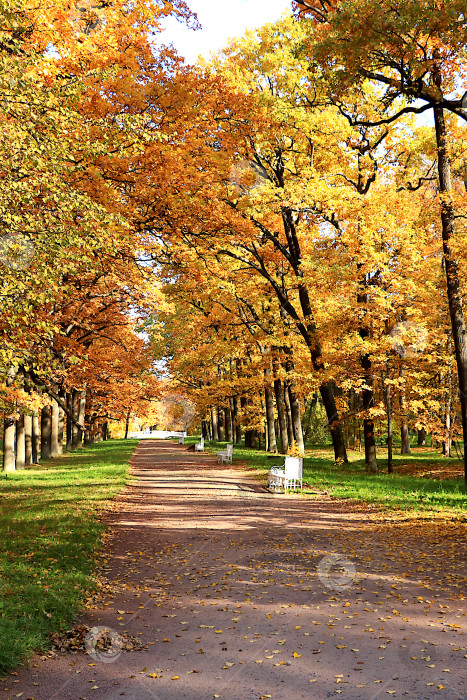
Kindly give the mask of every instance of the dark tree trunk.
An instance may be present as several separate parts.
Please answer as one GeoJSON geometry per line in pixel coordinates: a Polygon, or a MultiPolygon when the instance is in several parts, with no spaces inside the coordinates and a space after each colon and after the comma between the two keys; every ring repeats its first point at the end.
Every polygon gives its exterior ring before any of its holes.
{"type": "Polygon", "coordinates": [[[52,417],[52,410],[50,405],[43,407],[41,411],[41,460],[48,459],[51,457],[51,439],[52,417]]]}
{"type": "Polygon", "coordinates": [[[222,441],[221,442],[225,441],[225,417],[223,408],[219,407],[218,408],[218,431],[219,441],[222,441]]]}
{"type": "Polygon", "coordinates": [[[225,423],[225,438],[227,442],[232,443],[233,441],[233,434],[232,421],[231,410],[229,406],[224,409],[225,423]]]}
{"type": "Polygon", "coordinates": [[[289,448],[295,440],[294,435],[293,422],[292,418],[292,414],[290,402],[290,397],[288,389],[287,382],[283,382],[284,402],[286,413],[286,419],[288,444],[289,448]]]}
{"type": "Polygon", "coordinates": [[[72,450],[76,450],[79,445],[79,439],[80,435],[77,423],[79,419],[80,405],[80,394],[82,393],[75,389],[72,389],[72,412],[74,420],[71,425],[72,433],[72,442],[71,446],[72,450]]]}
{"type": "Polygon", "coordinates": [[[393,429],[392,406],[391,387],[389,383],[388,383],[385,390],[386,398],[386,410],[387,414],[388,434],[387,448],[388,452],[388,473],[393,473],[393,429]]]}
{"type": "Polygon", "coordinates": [[[285,403],[284,392],[281,380],[277,377],[274,381],[274,391],[276,400],[276,404],[280,429],[281,443],[281,454],[287,454],[289,447],[289,442],[287,424],[287,411],[285,403]]]}
{"type": "Polygon", "coordinates": [[[22,413],[16,422],[16,469],[19,470],[24,469],[25,465],[25,417],[22,413]]]}
{"type": "Polygon", "coordinates": [[[401,454],[411,455],[409,427],[407,422],[406,407],[405,384],[405,378],[406,370],[401,367],[399,374],[403,381],[401,382],[399,394],[400,400],[401,426],[401,454]]]}
{"type": "MultiPolygon", "coordinates": [[[[460,284],[459,264],[452,251],[452,241],[455,231],[455,215],[452,194],[451,168],[449,155],[448,140],[443,107],[438,103],[434,108],[434,116],[438,155],[439,190],[443,198],[441,213],[443,248],[446,276],[448,301],[458,374],[458,380],[460,399],[463,436],[464,472],[465,482],[467,487],[467,329],[465,321],[463,306],[463,296],[460,284]]],[[[441,73],[438,66],[434,66],[433,75],[434,84],[441,90],[442,86],[441,73]]]]}
{"type": "MultiPolygon", "coordinates": [[[[66,420],[66,450],[69,451],[72,449],[72,440],[73,432],[72,428],[73,424],[71,419],[69,415],[67,415],[66,420]]],[[[66,392],[66,405],[67,409],[71,414],[73,409],[72,396],[71,392],[66,392]]]]}
{"type": "Polygon", "coordinates": [[[126,416],[125,427],[125,434],[124,438],[125,440],[128,439],[129,429],[130,417],[130,413],[129,409],[126,416]]]}
{"type": "Polygon", "coordinates": [[[30,467],[33,463],[32,439],[32,415],[24,415],[25,437],[25,465],[30,467]]]}
{"type": "Polygon", "coordinates": [[[427,438],[426,430],[423,428],[418,430],[418,438],[417,443],[419,447],[427,445],[426,444],[426,436],[427,438]]]}
{"type": "Polygon", "coordinates": [[[277,452],[277,448],[274,421],[274,406],[273,395],[270,385],[265,385],[265,398],[266,420],[267,438],[268,452],[277,452]]]}
{"type": "MultiPolygon", "coordinates": [[[[16,422],[12,415],[4,415],[3,448],[3,471],[8,472],[15,471],[16,466],[15,451],[15,444],[16,422]]],[[[11,366],[7,373],[6,386],[9,387],[13,386],[16,374],[16,370],[11,366]]]]}
{"type": "Polygon", "coordinates": [[[55,457],[59,456],[60,452],[59,447],[59,407],[56,401],[53,400],[51,408],[51,457],[55,457]]]}
{"type": "Polygon", "coordinates": [[[34,413],[32,417],[32,452],[33,464],[38,464],[40,459],[40,436],[39,421],[39,417],[38,413],[34,413]]]}
{"type": "MultiPolygon", "coordinates": [[[[63,408],[59,407],[58,424],[58,453],[60,456],[63,452],[64,425],[65,421],[65,413],[63,408]]],[[[65,392],[61,388],[59,394],[61,399],[65,402],[65,392]]]]}

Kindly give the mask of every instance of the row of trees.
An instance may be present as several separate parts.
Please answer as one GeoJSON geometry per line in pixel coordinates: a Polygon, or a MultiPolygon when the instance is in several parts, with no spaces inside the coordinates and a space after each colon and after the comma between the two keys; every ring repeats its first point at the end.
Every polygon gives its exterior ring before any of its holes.
{"type": "Polygon", "coordinates": [[[2,314],[0,320],[1,406],[4,412],[4,470],[11,470],[61,451],[64,418],[67,417],[67,447],[107,432],[108,419],[124,419],[132,409],[143,413],[157,392],[148,341],[138,332],[142,319],[162,302],[156,282],[144,264],[142,236],[130,194],[141,151],[154,149],[163,137],[159,128],[164,116],[156,119],[146,115],[149,106],[159,113],[158,96],[176,61],[170,49],[153,50],[151,39],[160,29],[160,21],[170,13],[187,20],[190,14],[183,2],[85,2],[10,0],[0,3],[0,245],[2,314]]]}
{"type": "Polygon", "coordinates": [[[219,405],[250,431],[266,427],[268,448],[275,449],[274,418],[284,445],[292,434],[302,451],[300,432],[294,424],[293,403],[320,393],[337,460],[345,461],[350,422],[361,419],[367,468],[376,471],[376,432],[388,432],[390,453],[393,416],[400,427],[403,449],[408,449],[408,421],[419,430],[432,432],[449,455],[451,440],[461,435],[464,419],[462,293],[465,274],[464,114],[461,87],[465,71],[463,13],[456,3],[405,3],[401,11],[388,2],[376,2],[369,33],[364,27],[369,10],[358,1],[303,3],[297,18],[287,18],[235,42],[199,74],[197,93],[185,105],[186,128],[180,125],[178,145],[163,176],[170,183],[158,208],[157,254],[171,310],[153,319],[152,334],[157,353],[168,358],[171,373],[191,393],[208,422],[212,405],[219,405]],[[435,114],[435,128],[417,115],[430,111],[435,114]],[[223,100],[212,101],[212,86],[223,94],[223,100]],[[287,419],[286,396],[291,404],[291,420],[287,419]]]}

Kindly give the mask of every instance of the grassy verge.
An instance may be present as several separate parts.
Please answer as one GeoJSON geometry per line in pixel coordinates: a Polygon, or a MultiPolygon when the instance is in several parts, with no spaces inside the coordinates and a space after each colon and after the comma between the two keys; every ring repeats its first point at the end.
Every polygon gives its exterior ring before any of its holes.
{"type": "Polygon", "coordinates": [[[87,595],[96,585],[94,573],[104,527],[98,518],[110,499],[122,489],[127,479],[129,459],[138,441],[121,441],[113,440],[91,446],[10,475],[0,474],[0,540],[2,544],[0,554],[0,671],[5,672],[17,665],[35,650],[48,647],[48,633],[70,625],[81,607],[87,595]]]}
{"type": "MultiPolygon", "coordinates": [[[[375,504],[388,510],[407,511],[442,515],[450,519],[463,519],[467,509],[467,499],[459,461],[454,459],[443,459],[434,448],[412,448],[412,455],[394,455],[394,474],[387,474],[386,450],[380,449],[378,453],[380,472],[373,475],[366,472],[362,453],[349,450],[349,463],[336,466],[331,448],[323,446],[311,446],[306,451],[303,474],[305,495],[325,491],[332,497],[345,498],[375,504]]],[[[269,455],[264,452],[235,445],[234,450],[234,462],[245,462],[265,483],[267,471],[270,467],[283,464],[283,455],[269,455]]],[[[224,448],[225,443],[205,442],[206,449],[213,452],[224,448]]]]}

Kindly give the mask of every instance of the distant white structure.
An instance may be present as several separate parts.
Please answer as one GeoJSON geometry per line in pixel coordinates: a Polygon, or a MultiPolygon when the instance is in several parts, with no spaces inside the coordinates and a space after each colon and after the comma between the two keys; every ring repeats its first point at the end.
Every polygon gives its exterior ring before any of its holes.
{"type": "Polygon", "coordinates": [[[156,439],[179,438],[183,438],[187,437],[186,431],[160,431],[148,429],[144,431],[139,431],[129,432],[128,437],[131,439],[142,439],[151,438],[156,439]]]}

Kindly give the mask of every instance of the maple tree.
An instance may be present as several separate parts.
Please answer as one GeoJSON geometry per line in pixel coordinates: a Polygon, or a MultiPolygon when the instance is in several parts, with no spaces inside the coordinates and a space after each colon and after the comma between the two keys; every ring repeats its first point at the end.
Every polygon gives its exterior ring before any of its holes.
{"type": "MultiPolygon", "coordinates": [[[[465,206],[465,195],[452,181],[452,133],[446,120],[445,111],[467,122],[467,113],[465,109],[466,43],[465,7],[463,2],[404,2],[400,7],[388,2],[345,2],[322,0],[300,0],[297,5],[309,28],[309,44],[304,50],[317,61],[328,75],[332,93],[339,102],[345,114],[346,90],[354,90],[369,81],[381,88],[374,98],[380,110],[379,118],[370,119],[364,113],[354,117],[346,113],[352,124],[372,126],[395,123],[406,114],[423,114],[429,110],[433,116],[436,141],[439,195],[438,204],[442,235],[445,272],[453,341],[457,365],[464,443],[465,477],[467,482],[467,356],[466,324],[463,307],[462,254],[458,247],[459,231],[459,217],[465,206]]],[[[421,172],[420,183],[427,176],[421,172]]]]}

